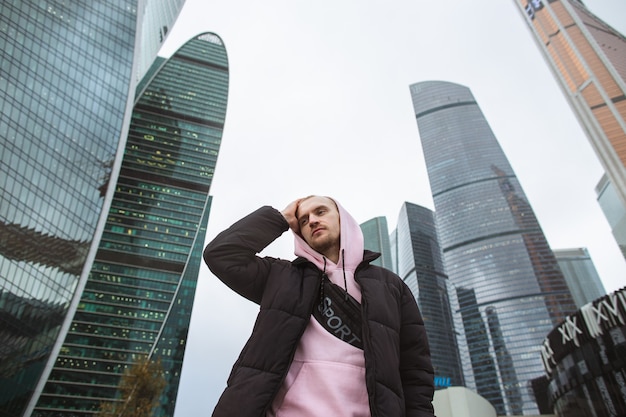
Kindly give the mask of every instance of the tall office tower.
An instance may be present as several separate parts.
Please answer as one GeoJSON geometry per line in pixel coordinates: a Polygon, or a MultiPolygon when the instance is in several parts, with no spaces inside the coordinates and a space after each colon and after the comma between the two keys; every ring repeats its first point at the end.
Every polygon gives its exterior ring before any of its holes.
{"type": "Polygon", "coordinates": [[[557,324],[576,308],[562,273],[515,175],[473,96],[467,87],[447,82],[430,81],[413,84],[410,88],[436,210],[437,225],[449,284],[456,331],[458,335],[466,385],[491,402],[499,415],[536,414],[537,406],[529,394],[528,382],[542,374],[539,348],[545,335],[557,324]]]}
{"type": "Polygon", "coordinates": [[[145,6],[143,17],[143,23],[141,27],[141,51],[136,70],[136,79],[140,81],[152,66],[154,59],[161,48],[169,33],[186,0],[164,0],[162,1],[149,1],[145,6]]]}
{"type": "Polygon", "coordinates": [[[431,210],[405,201],[401,209],[396,229],[392,235],[394,241],[391,245],[394,249],[392,257],[396,272],[407,284],[415,296],[424,320],[430,346],[431,356],[435,373],[435,383],[438,388],[452,385],[457,386],[464,385],[461,365],[447,288],[448,278],[445,273],[435,222],[434,214],[431,210]]]}
{"type": "Polygon", "coordinates": [[[589,254],[586,248],[573,248],[569,249],[558,249],[553,251],[562,272],[578,309],[591,302],[606,295],[606,292],[589,254]]]}
{"type": "Polygon", "coordinates": [[[107,2],[54,2],[0,1],[0,153],[2,160],[0,167],[0,340],[0,416],[18,416],[23,413],[39,381],[46,376],[47,364],[53,361],[60,347],[59,340],[67,329],[93,260],[111,198],[121,159],[121,152],[128,133],[136,83],[132,76],[140,55],[137,34],[142,25],[145,6],[157,0],[141,1],[114,0],[107,2]]]}
{"type": "Polygon", "coordinates": [[[144,89],[138,92],[120,173],[100,244],[78,307],[53,369],[34,409],[33,416],[92,416],[103,401],[124,401],[117,397],[117,387],[124,370],[143,355],[150,355],[152,360],[160,359],[165,371],[167,385],[154,416],[173,416],[210,205],[209,192],[224,126],[228,89],[228,66],[226,52],[221,39],[213,33],[205,33],[187,42],[169,60],[159,59],[148,73],[144,89]]]}
{"type": "Polygon", "coordinates": [[[569,102],[611,181],[614,185],[622,202],[626,205],[626,99],[626,38],[614,29],[592,14],[579,0],[514,0],[525,19],[543,55],[569,102]]]}
{"type": "Polygon", "coordinates": [[[360,227],[363,233],[365,249],[381,253],[379,258],[371,263],[387,269],[392,270],[391,253],[388,228],[386,217],[382,216],[380,217],[376,217],[361,224],[360,227]]]}
{"type": "Polygon", "coordinates": [[[621,200],[615,187],[608,178],[605,173],[595,188],[598,202],[611,228],[612,233],[624,258],[626,259],[626,204],[621,200]]]}

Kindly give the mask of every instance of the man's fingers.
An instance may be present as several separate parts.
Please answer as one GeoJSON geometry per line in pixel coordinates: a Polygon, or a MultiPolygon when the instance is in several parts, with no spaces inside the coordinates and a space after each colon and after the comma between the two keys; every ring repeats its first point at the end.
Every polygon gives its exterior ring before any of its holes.
{"type": "Polygon", "coordinates": [[[291,229],[298,233],[299,233],[299,228],[298,221],[296,215],[299,204],[302,199],[301,198],[291,202],[287,206],[282,212],[283,215],[287,221],[291,229]]]}

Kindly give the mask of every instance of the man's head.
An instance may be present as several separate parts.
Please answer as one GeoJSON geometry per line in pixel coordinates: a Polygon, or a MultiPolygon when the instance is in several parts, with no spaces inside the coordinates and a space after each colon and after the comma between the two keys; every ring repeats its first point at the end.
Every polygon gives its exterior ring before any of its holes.
{"type": "Polygon", "coordinates": [[[327,197],[317,196],[310,196],[301,200],[296,211],[300,233],[309,246],[329,259],[334,262],[338,262],[340,245],[340,217],[337,205],[333,200],[327,197]]]}

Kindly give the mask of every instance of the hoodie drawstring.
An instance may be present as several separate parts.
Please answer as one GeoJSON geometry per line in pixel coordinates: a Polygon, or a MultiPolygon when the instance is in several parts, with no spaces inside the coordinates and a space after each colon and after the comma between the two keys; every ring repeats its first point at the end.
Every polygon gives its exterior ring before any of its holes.
{"type": "MultiPolygon", "coordinates": [[[[320,301],[320,305],[322,305],[324,301],[325,294],[324,289],[325,281],[328,277],[326,273],[326,266],[327,262],[325,256],[323,256],[323,268],[320,285],[319,295],[320,301]]],[[[345,300],[348,301],[348,297],[347,282],[345,267],[345,251],[343,248],[341,252],[342,264],[342,269],[344,282],[344,286],[345,300]]]]}
{"type": "Polygon", "coordinates": [[[324,292],[325,280],[327,278],[326,271],[326,259],[327,258],[323,257],[324,264],[323,266],[323,270],[320,285],[319,294],[320,302],[320,306],[323,306],[325,294],[324,292]]]}
{"type": "Polygon", "coordinates": [[[348,298],[347,283],[345,267],[345,249],[342,249],[341,256],[342,254],[342,266],[344,282],[345,295],[345,299],[347,302],[348,298]]]}

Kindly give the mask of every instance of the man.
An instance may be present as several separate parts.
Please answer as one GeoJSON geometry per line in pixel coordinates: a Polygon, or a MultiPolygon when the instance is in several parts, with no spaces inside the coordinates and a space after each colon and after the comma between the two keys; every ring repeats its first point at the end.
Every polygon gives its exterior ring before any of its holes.
{"type": "Polygon", "coordinates": [[[213,273],[234,291],[261,306],[252,334],[233,367],[224,391],[214,411],[213,416],[324,417],[393,417],[397,416],[432,417],[433,372],[423,320],[410,290],[396,274],[368,263],[381,255],[363,250],[363,237],[358,223],[335,201],[327,197],[311,196],[293,201],[281,212],[269,206],[263,207],[242,219],[220,234],[205,248],[204,259],[213,273]],[[293,262],[255,255],[290,228],[295,236],[295,253],[298,257],[293,262]]]}

